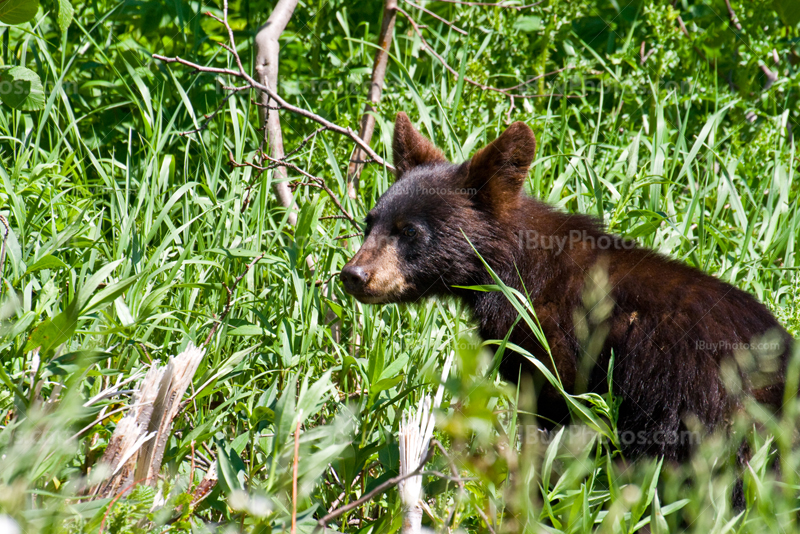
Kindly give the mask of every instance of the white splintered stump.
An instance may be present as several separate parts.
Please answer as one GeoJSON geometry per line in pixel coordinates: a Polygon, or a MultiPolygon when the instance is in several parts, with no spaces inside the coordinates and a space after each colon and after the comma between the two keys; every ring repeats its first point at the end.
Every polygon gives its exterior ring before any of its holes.
{"type": "Polygon", "coordinates": [[[111,476],[91,492],[101,497],[110,497],[130,491],[137,483],[156,484],[166,446],[172,430],[172,423],[180,408],[182,399],[205,353],[205,349],[189,344],[184,351],[170,360],[166,366],[152,365],[134,395],[131,408],[119,422],[111,437],[101,462],[108,467],[111,476]]]}
{"type": "MultiPolygon", "coordinates": [[[[426,456],[432,437],[435,421],[433,411],[440,406],[444,391],[443,384],[449,374],[452,358],[452,354],[445,362],[442,375],[442,383],[439,387],[432,406],[430,396],[424,396],[415,414],[404,413],[399,428],[399,475],[404,476],[417,470],[426,456]]],[[[423,510],[421,505],[422,491],[422,475],[416,475],[401,481],[398,485],[401,500],[403,507],[403,534],[420,534],[422,530],[421,525],[423,510]]]]}

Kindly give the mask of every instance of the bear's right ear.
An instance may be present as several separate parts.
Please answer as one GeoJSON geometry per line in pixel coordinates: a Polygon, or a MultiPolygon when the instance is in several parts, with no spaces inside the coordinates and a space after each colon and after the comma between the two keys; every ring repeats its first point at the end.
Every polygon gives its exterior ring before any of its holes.
{"type": "Polygon", "coordinates": [[[524,122],[514,122],[498,138],[475,154],[469,162],[466,187],[476,190],[475,196],[486,205],[496,208],[513,203],[520,194],[535,154],[536,142],[533,132],[524,122]]]}
{"type": "Polygon", "coordinates": [[[406,172],[415,167],[423,164],[447,161],[444,155],[435,145],[416,130],[407,115],[403,112],[399,112],[396,117],[393,143],[394,165],[396,169],[396,178],[400,179],[406,172]]]}

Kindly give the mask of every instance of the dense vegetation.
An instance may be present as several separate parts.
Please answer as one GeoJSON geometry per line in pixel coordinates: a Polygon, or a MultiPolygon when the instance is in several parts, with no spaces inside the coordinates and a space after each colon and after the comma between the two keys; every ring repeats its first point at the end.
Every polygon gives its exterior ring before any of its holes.
{"type": "MultiPolygon", "coordinates": [[[[228,162],[255,162],[263,137],[251,91],[225,92],[236,80],[157,61],[151,54],[177,55],[202,65],[232,66],[225,29],[205,12],[221,17],[221,5],[175,0],[43,2],[31,22],[0,26],[0,214],[8,221],[0,264],[0,529],[39,532],[289,531],[295,424],[300,423],[298,532],[311,532],[318,518],[398,474],[397,431],[401,415],[437,386],[445,357],[457,354],[434,434],[449,453],[435,452],[428,469],[461,477],[425,476],[426,522],[436,532],[488,532],[485,515],[496,532],[632,532],[649,523],[652,532],[797,532],[800,454],[791,447],[800,407],[790,395],[780,421],[750,406],[736,426],[736,435],[751,438],[755,455],[744,478],[748,507],[743,513],[729,507],[737,438],[708,438],[688,466],[624,461],[615,448],[613,397],[577,397],[584,411],[574,428],[549,436],[536,431],[529,389],[516,390],[497,379],[490,346],[481,345],[463,305],[446,300],[380,307],[362,305],[345,295],[334,277],[361,242],[350,224],[322,190],[298,185],[299,223],[292,228],[271,190],[276,174],[228,162]],[[119,499],[90,499],[83,493],[102,471],[96,465],[145,368],[205,339],[230,302],[229,312],[213,336],[171,435],[157,487],[142,485],[119,499]],[[204,500],[190,505],[196,487],[213,462],[220,481],[204,500]],[[24,99],[1,87],[28,74],[8,67],[24,67],[34,74],[24,99]],[[133,378],[117,395],[87,403],[106,388],[133,378]],[[265,254],[236,284],[247,264],[265,254]]],[[[608,228],[710,272],[758,296],[796,337],[800,332],[798,137],[800,133],[800,8],[795,0],[733,1],[734,21],[724,0],[546,1],[522,9],[440,2],[412,3],[399,3],[422,27],[426,46],[405,16],[399,15],[372,147],[389,159],[394,115],[402,110],[454,160],[463,160],[515,120],[525,120],[536,131],[539,147],[528,185],[530,192],[567,210],[597,215],[608,228]],[[517,98],[461,81],[464,77],[502,89],[554,71],[516,90],[517,98]],[[460,73],[449,73],[428,47],[460,73]]],[[[356,131],[363,112],[383,3],[333,1],[301,3],[281,39],[280,93],[290,102],[356,131]]],[[[293,164],[324,180],[346,210],[360,219],[393,179],[380,165],[367,165],[355,201],[346,194],[346,171],[353,145],[348,138],[326,131],[301,144],[319,125],[297,115],[282,113],[283,136],[293,164]]],[[[397,491],[390,489],[331,524],[339,532],[395,532],[402,523],[397,491]]],[[[274,2],[239,0],[230,4],[230,21],[246,68],[252,68],[252,37],[271,12],[274,2]]],[[[800,354],[790,368],[789,387],[800,379],[800,354]]]]}

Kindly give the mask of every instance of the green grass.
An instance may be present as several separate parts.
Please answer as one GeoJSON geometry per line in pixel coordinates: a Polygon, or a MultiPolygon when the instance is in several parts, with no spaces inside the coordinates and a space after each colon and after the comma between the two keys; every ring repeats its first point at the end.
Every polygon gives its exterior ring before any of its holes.
{"type": "MultiPolygon", "coordinates": [[[[760,421],[751,471],[744,475],[749,509],[741,515],[731,510],[728,497],[736,474],[728,461],[739,439],[709,438],[691,464],[676,467],[648,460],[626,465],[615,451],[608,398],[574,398],[589,422],[606,433],[569,429],[548,438],[532,430],[531,392],[501,383],[463,305],[446,300],[380,307],[362,305],[345,295],[334,276],[360,244],[346,220],[320,218],[338,214],[329,198],[315,189],[297,188],[301,224],[291,229],[272,192],[273,174],[228,165],[228,152],[238,161],[253,161],[261,136],[250,94],[237,93],[199,135],[178,135],[202,124],[224,97],[213,77],[150,60],[151,53],[176,54],[204,64],[227,65],[220,27],[199,12],[217,8],[180,1],[136,4],[99,1],[83,5],[66,35],[45,14],[31,27],[0,28],[8,44],[2,62],[34,68],[48,87],[44,110],[24,113],[0,106],[0,211],[11,223],[0,295],[0,510],[30,532],[116,532],[289,531],[295,423],[301,421],[299,529],[308,533],[325,510],[347,504],[398,472],[396,433],[402,412],[435,388],[443,360],[455,350],[458,357],[434,434],[448,449],[466,486],[432,475],[425,478],[430,527],[439,532],[486,532],[478,508],[491,518],[496,532],[632,532],[648,521],[652,532],[796,532],[800,454],[791,448],[800,408],[792,398],[779,422],[750,407],[735,436],[747,435],[747,422],[760,421]],[[249,262],[265,254],[234,289],[231,312],[220,326],[193,381],[192,401],[176,420],[156,492],[144,487],[115,502],[81,497],[122,412],[101,416],[127,406],[129,393],[83,406],[101,391],[179,353],[189,342],[202,343],[227,304],[227,290],[249,262]],[[217,464],[221,482],[196,508],[185,504],[207,467],[191,448],[217,464]],[[335,313],[342,337],[331,328],[329,308],[335,313]],[[158,491],[167,503],[150,512],[158,491]],[[316,257],[316,271],[310,272],[304,258],[316,257]],[[780,477],[767,465],[779,461],[780,477]],[[39,360],[30,350],[42,343],[39,360]]],[[[466,38],[412,9],[429,27],[429,43],[468,76],[501,86],[515,85],[531,74],[571,65],[544,92],[565,89],[572,98],[518,99],[508,116],[509,99],[459,83],[421,50],[401,17],[372,147],[388,157],[394,114],[402,110],[454,160],[462,160],[504,130],[507,116],[531,124],[540,146],[528,182],[530,192],[566,210],[597,215],[612,230],[719,276],[765,301],[795,336],[800,334],[798,162],[796,139],[787,135],[787,123],[797,132],[798,81],[790,65],[769,91],[758,86],[757,54],[762,50],[796,48],[797,27],[757,34],[764,23],[744,7],[740,16],[750,29],[746,65],[736,74],[739,90],[730,89],[722,70],[735,45],[722,44],[718,73],[699,57],[690,42],[663,25],[664,8],[649,2],[635,13],[581,1],[553,7],[547,2],[533,12],[545,21],[543,28],[526,34],[515,10],[441,5],[436,10],[470,32],[466,38]],[[639,42],[659,38],[664,46],[643,66],[639,64],[639,42]],[[596,18],[615,22],[613,34],[581,33],[596,18]],[[663,81],[691,81],[676,92],[663,81]]],[[[382,3],[358,7],[338,1],[324,6],[301,5],[282,43],[282,92],[293,102],[354,128],[364,107],[364,84],[368,81],[382,3]]],[[[323,132],[291,160],[326,181],[350,212],[362,217],[393,179],[374,165],[365,171],[357,201],[347,199],[344,178],[352,145],[342,138],[323,132]]],[[[397,532],[402,517],[395,489],[344,515],[334,528],[341,532],[397,532]]],[[[247,39],[272,8],[262,2],[233,4],[242,54],[249,60],[247,39]]],[[[727,35],[718,20],[702,16],[700,3],[682,12],[691,32],[727,35]]],[[[281,117],[289,150],[316,126],[286,113],[281,117]]],[[[430,468],[449,473],[449,461],[437,452],[430,468]]],[[[789,379],[797,383],[798,358],[789,379]]]]}

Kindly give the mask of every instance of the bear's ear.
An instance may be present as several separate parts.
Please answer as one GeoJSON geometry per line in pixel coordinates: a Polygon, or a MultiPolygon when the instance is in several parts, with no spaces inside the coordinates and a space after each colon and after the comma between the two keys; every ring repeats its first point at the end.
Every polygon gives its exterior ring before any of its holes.
{"type": "Polygon", "coordinates": [[[504,131],[498,138],[474,155],[468,165],[467,187],[475,190],[475,196],[485,202],[496,204],[511,201],[519,195],[534,157],[536,148],[536,141],[533,131],[523,122],[515,122],[504,131]]]}
{"type": "Polygon", "coordinates": [[[399,112],[396,117],[393,143],[394,163],[397,179],[401,178],[404,173],[417,166],[423,164],[447,161],[442,152],[429,140],[415,130],[408,116],[403,112],[399,112]]]}

